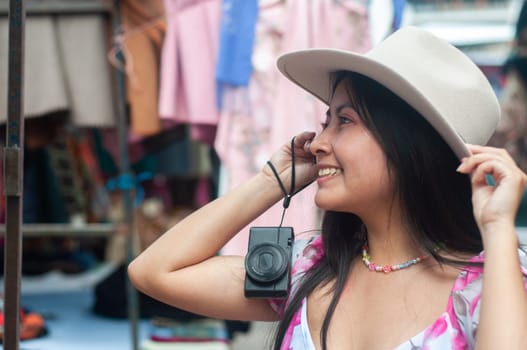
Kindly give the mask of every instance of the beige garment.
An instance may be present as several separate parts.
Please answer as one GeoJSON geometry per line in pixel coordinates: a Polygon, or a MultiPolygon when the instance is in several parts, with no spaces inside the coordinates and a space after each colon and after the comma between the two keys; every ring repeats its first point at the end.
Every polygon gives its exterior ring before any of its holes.
{"type": "MultiPolygon", "coordinates": [[[[86,127],[109,127],[114,125],[114,98],[110,67],[108,63],[105,30],[105,18],[101,15],[83,15],[71,16],[62,15],[58,16],[44,16],[30,17],[26,18],[24,81],[24,116],[29,117],[37,117],[56,111],[69,110],[71,121],[74,125],[86,127]]],[[[0,122],[6,122],[7,112],[8,53],[8,18],[1,18],[0,23],[0,94],[0,122]]]]}

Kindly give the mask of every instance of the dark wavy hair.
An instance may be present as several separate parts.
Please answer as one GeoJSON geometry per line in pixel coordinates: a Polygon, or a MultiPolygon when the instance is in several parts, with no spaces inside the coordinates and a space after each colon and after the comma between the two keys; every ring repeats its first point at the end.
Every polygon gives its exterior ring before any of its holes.
{"type": "MultiPolygon", "coordinates": [[[[340,82],[347,82],[349,98],[356,107],[358,113],[383,150],[387,164],[395,186],[398,200],[403,210],[404,220],[414,241],[440,263],[456,265],[467,264],[461,259],[447,259],[438,252],[437,247],[452,254],[478,254],[483,248],[481,237],[473,215],[470,180],[468,176],[455,171],[459,163],[458,158],[430,124],[420,114],[404,101],[382,85],[360,74],[351,72],[336,72],[332,78],[333,91],[340,82]]],[[[322,349],[327,349],[327,334],[331,320],[347,279],[353,259],[360,255],[367,230],[360,218],[352,213],[328,211],[324,215],[322,225],[322,238],[326,256],[304,275],[297,291],[292,297],[277,328],[274,349],[279,350],[286,331],[294,315],[300,307],[303,299],[319,285],[331,284],[332,296],[321,330],[322,349]]]]}

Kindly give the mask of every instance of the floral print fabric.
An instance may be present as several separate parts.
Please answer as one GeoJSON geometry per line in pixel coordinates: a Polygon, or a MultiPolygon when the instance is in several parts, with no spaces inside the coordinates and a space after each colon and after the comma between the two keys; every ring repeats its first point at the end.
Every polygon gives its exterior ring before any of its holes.
{"type": "MultiPolygon", "coordinates": [[[[443,350],[450,349],[455,350],[470,349],[474,347],[479,318],[483,272],[483,268],[478,266],[468,266],[461,270],[453,286],[446,309],[435,322],[418,334],[402,344],[396,347],[396,350],[443,350]]],[[[290,298],[297,291],[303,274],[311,268],[319,263],[324,254],[321,236],[317,236],[296,253],[295,260],[292,270],[292,277],[290,298]]],[[[302,306],[293,317],[282,343],[281,350],[302,350],[315,348],[312,341],[307,324],[306,311],[306,303],[305,298],[302,306]]],[[[281,315],[287,305],[288,300],[270,300],[271,307],[281,315]]],[[[519,256],[523,274],[527,276],[527,255],[519,249],[519,256]]],[[[484,252],[469,260],[475,262],[484,262],[484,252]]]]}

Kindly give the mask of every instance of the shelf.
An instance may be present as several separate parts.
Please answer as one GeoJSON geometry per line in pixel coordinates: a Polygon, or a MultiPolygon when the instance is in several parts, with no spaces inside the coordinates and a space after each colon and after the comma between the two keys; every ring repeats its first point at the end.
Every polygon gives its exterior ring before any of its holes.
{"type": "MultiPolygon", "coordinates": [[[[20,231],[23,232],[23,237],[60,236],[65,236],[72,237],[70,236],[83,237],[108,237],[113,235],[116,231],[116,224],[90,224],[82,225],[60,224],[23,224],[20,231]]],[[[6,228],[5,225],[0,225],[0,236],[5,235],[6,228]]]]}

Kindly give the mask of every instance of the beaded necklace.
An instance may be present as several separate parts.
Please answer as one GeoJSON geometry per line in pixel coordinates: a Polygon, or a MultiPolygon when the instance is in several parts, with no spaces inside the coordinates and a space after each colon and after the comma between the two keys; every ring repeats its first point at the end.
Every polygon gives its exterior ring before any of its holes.
{"type": "Polygon", "coordinates": [[[428,258],[430,255],[423,255],[410,260],[406,262],[400,264],[390,265],[379,265],[370,261],[371,257],[368,252],[368,245],[364,244],[362,251],[362,260],[367,268],[371,271],[388,273],[394,271],[404,269],[416,264],[428,258]]]}

